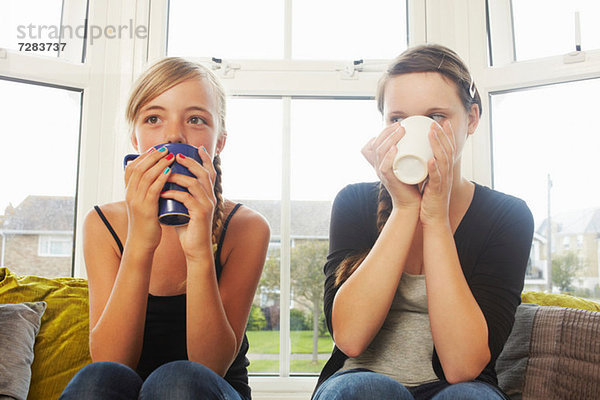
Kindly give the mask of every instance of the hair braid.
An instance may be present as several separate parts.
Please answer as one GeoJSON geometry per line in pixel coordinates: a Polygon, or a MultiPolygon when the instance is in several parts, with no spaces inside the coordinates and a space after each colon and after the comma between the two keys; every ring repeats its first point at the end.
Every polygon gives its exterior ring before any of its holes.
{"type": "Polygon", "coordinates": [[[378,233],[381,232],[391,213],[392,209],[392,203],[390,194],[382,183],[380,183],[378,199],[377,216],[377,225],[378,233]]]}
{"type": "Polygon", "coordinates": [[[222,177],[221,162],[219,154],[214,156],[213,163],[216,173],[214,188],[214,192],[216,199],[215,211],[214,211],[212,227],[212,238],[213,252],[216,258],[216,254],[218,243],[223,226],[224,206],[224,202],[222,194],[222,177]]]}
{"type": "MultiPolygon", "coordinates": [[[[364,260],[372,249],[363,249],[356,253],[350,255],[343,260],[337,268],[335,286],[339,286],[346,281],[364,260]]],[[[380,234],[391,213],[392,207],[391,198],[388,191],[382,183],[380,183],[379,188],[377,212],[377,219],[376,224],[378,232],[380,234]]]]}

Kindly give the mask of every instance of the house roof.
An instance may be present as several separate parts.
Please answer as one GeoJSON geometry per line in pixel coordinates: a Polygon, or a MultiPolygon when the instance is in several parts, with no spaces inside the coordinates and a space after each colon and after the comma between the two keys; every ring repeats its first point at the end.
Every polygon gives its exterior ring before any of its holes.
{"type": "MultiPolygon", "coordinates": [[[[329,228],[329,223],[332,203],[329,201],[291,201],[290,207],[291,217],[291,227],[290,236],[295,237],[328,238],[329,228]]],[[[277,237],[281,235],[281,202],[277,200],[235,200],[255,210],[263,215],[269,223],[271,228],[271,235],[277,237]]]]}
{"type": "MultiPolygon", "coordinates": [[[[15,208],[8,207],[4,216],[0,216],[0,229],[8,231],[72,231],[74,216],[74,197],[38,196],[31,195],[15,208]]],[[[331,201],[291,201],[291,237],[328,238],[331,201]]],[[[281,202],[276,200],[237,200],[241,203],[261,213],[269,222],[271,229],[271,234],[276,237],[281,236],[281,202]]]]}
{"type": "Polygon", "coordinates": [[[2,230],[9,231],[72,231],[74,224],[74,198],[65,196],[41,196],[31,195],[26,198],[16,207],[7,207],[0,226],[2,230]]]}
{"type": "MultiPolygon", "coordinates": [[[[573,211],[559,214],[552,216],[552,225],[557,227],[557,233],[568,235],[592,233],[600,234],[600,208],[596,208],[592,209],[589,209],[573,211]]],[[[547,220],[546,218],[537,230],[541,234],[545,235],[547,227],[547,220]]]]}

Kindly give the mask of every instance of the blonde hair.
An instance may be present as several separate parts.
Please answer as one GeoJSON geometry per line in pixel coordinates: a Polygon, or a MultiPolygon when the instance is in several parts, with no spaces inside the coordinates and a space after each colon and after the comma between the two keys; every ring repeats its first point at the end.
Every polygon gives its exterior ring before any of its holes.
{"type": "Polygon", "coordinates": [[[217,101],[216,107],[218,123],[218,132],[220,136],[225,130],[226,100],[226,95],[223,87],[213,72],[200,64],[177,57],[167,57],[157,62],[148,69],[137,81],[130,95],[126,110],[126,119],[132,132],[136,119],[141,108],[158,96],[173,87],[189,79],[206,79],[212,89],[217,101]]]}
{"type": "MultiPolygon", "coordinates": [[[[457,89],[458,95],[466,111],[470,111],[472,105],[478,105],[480,116],[482,111],[481,99],[472,77],[467,67],[457,54],[449,48],[434,44],[428,44],[414,47],[407,50],[391,62],[386,71],[379,80],[376,97],[378,110],[383,114],[385,91],[387,84],[391,78],[402,74],[420,72],[437,72],[453,83],[457,89]]],[[[345,258],[336,269],[336,286],[340,285],[347,280],[363,261],[371,249],[362,249],[345,258]]],[[[380,183],[379,188],[377,215],[377,229],[380,234],[392,210],[391,198],[384,185],[380,183]]]]}
{"type": "MultiPolygon", "coordinates": [[[[137,81],[130,95],[126,109],[126,118],[132,135],[140,109],[161,94],[182,82],[192,79],[203,79],[210,85],[216,100],[217,122],[217,134],[222,136],[225,132],[226,95],[223,87],[211,70],[199,64],[177,57],[167,57],[153,64],[137,81]]],[[[217,201],[213,215],[212,238],[213,252],[216,257],[216,250],[223,224],[224,206],[224,200],[222,194],[222,173],[220,155],[214,155],[213,162],[216,173],[214,188],[214,193],[217,201]]]]}

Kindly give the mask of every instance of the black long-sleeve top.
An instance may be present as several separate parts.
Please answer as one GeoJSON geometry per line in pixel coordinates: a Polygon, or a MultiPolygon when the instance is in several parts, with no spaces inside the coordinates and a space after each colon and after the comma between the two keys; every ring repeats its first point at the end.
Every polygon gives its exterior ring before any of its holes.
{"type": "MultiPolygon", "coordinates": [[[[454,239],[460,263],[468,285],[486,320],[488,327],[488,340],[491,356],[490,361],[476,380],[483,381],[497,386],[495,363],[511,331],[524,282],[524,276],[532,242],[533,230],[533,216],[524,201],[477,184],[475,184],[474,196],[467,211],[455,232],[454,239]]],[[[335,272],[341,261],[349,255],[372,248],[378,236],[376,224],[377,202],[379,186],[378,182],[349,185],[339,192],[333,204],[330,226],[329,254],[324,269],[325,276],[324,309],[329,332],[334,336],[331,321],[333,302],[338,289],[335,285],[335,272]]],[[[335,346],[332,354],[320,375],[317,386],[342,367],[347,356],[335,346]]],[[[438,356],[434,348],[432,363],[433,369],[440,380],[446,379],[438,356]]]]}

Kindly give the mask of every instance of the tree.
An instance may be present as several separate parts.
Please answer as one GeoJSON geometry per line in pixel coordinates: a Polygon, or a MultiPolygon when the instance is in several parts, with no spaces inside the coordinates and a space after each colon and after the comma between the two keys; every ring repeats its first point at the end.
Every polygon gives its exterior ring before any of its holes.
{"type": "Polygon", "coordinates": [[[324,276],[322,270],[328,251],[328,242],[324,240],[302,240],[297,241],[291,252],[291,264],[292,274],[291,278],[294,291],[294,301],[311,309],[313,318],[313,342],[312,363],[317,364],[318,358],[319,317],[321,313],[322,305],[324,276]]]}
{"type": "MultiPolygon", "coordinates": [[[[313,344],[312,360],[316,365],[318,357],[319,317],[322,313],[322,305],[324,276],[322,270],[328,251],[328,240],[307,240],[296,240],[294,246],[291,250],[291,285],[293,289],[293,298],[295,302],[310,309],[312,314],[313,344]]],[[[279,290],[280,278],[280,266],[279,257],[273,255],[266,260],[259,286],[272,292],[279,290]]]]}
{"type": "Polygon", "coordinates": [[[563,292],[569,292],[573,291],[572,281],[583,266],[579,256],[576,251],[568,251],[552,258],[552,282],[563,292]]]}
{"type": "Polygon", "coordinates": [[[251,305],[251,309],[247,323],[246,330],[251,331],[259,331],[264,329],[267,323],[264,315],[259,306],[255,305],[251,305]]]}
{"type": "Polygon", "coordinates": [[[280,282],[280,259],[278,255],[270,255],[267,259],[265,263],[259,284],[259,288],[267,289],[267,295],[274,297],[269,299],[278,304],[279,300],[278,294],[280,282]]]}

